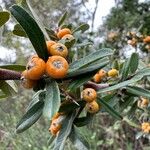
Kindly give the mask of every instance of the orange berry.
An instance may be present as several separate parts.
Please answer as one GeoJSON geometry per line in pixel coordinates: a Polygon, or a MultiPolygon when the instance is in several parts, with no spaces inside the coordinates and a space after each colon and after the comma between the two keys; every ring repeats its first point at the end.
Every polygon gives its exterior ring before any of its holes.
{"type": "Polygon", "coordinates": [[[144,43],[150,43],[150,36],[146,36],[143,40],[144,43]]]}
{"type": "Polygon", "coordinates": [[[87,88],[83,90],[81,94],[82,98],[87,102],[91,102],[95,100],[97,98],[97,94],[95,90],[91,88],[87,88]]]}
{"type": "Polygon", "coordinates": [[[43,60],[36,55],[34,56],[32,56],[28,63],[26,67],[27,72],[26,75],[27,73],[26,77],[29,79],[33,80],[37,80],[41,78],[45,72],[45,64],[44,60],[43,60]]]}
{"type": "Polygon", "coordinates": [[[141,98],[142,102],[142,104],[147,106],[149,104],[149,100],[145,98],[141,98]]]}
{"type": "Polygon", "coordinates": [[[26,78],[27,74],[27,70],[26,70],[22,72],[21,79],[21,83],[23,87],[29,89],[34,87],[37,83],[37,81],[35,80],[31,80],[26,78]]]}
{"type": "Polygon", "coordinates": [[[60,29],[57,34],[57,37],[60,39],[67,34],[71,34],[71,30],[67,28],[63,28],[65,29],[60,29]]]}
{"type": "Polygon", "coordinates": [[[118,70],[114,69],[110,69],[112,70],[108,71],[108,76],[110,77],[114,77],[118,76],[118,70]]]}
{"type": "Polygon", "coordinates": [[[100,69],[98,73],[100,77],[104,78],[107,74],[105,70],[101,69],[100,69]]]}
{"type": "Polygon", "coordinates": [[[68,63],[65,58],[64,58],[60,56],[53,56],[49,57],[49,58],[46,64],[46,73],[51,77],[57,79],[64,78],[66,75],[68,71],[69,66],[68,63]]]}
{"type": "Polygon", "coordinates": [[[98,112],[100,108],[99,107],[98,103],[95,101],[91,101],[93,102],[87,103],[85,107],[88,112],[90,113],[94,113],[98,112]]]}
{"type": "Polygon", "coordinates": [[[147,122],[143,122],[141,126],[142,130],[146,129],[149,125],[150,127],[150,123],[147,122]]]}
{"type": "Polygon", "coordinates": [[[53,120],[49,129],[49,133],[50,132],[54,135],[56,135],[59,130],[61,129],[61,125],[57,120],[56,118],[55,120],[53,120]]]}
{"type": "Polygon", "coordinates": [[[67,40],[71,40],[75,39],[74,36],[70,34],[67,34],[63,36],[62,39],[67,40]]]}
{"type": "Polygon", "coordinates": [[[50,41],[46,41],[47,48],[48,50],[49,55],[50,53],[50,49],[52,45],[56,44],[56,42],[54,41],[48,40],[50,41]]]}
{"type": "Polygon", "coordinates": [[[99,83],[101,80],[101,78],[99,74],[97,73],[93,76],[93,80],[95,83],[99,83]]]}
{"type": "Polygon", "coordinates": [[[58,43],[53,44],[50,48],[49,51],[49,53],[52,55],[56,55],[61,56],[65,58],[66,58],[68,54],[68,50],[66,46],[64,44],[58,43]]]}

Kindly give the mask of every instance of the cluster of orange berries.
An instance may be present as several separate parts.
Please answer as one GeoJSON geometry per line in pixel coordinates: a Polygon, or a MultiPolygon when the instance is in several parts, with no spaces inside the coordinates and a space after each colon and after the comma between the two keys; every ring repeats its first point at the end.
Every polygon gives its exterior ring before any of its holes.
{"type": "Polygon", "coordinates": [[[138,107],[142,108],[146,108],[149,104],[149,100],[145,98],[142,98],[142,96],[138,102],[138,107]]]}
{"type": "Polygon", "coordinates": [[[64,120],[65,116],[63,113],[56,113],[53,117],[50,124],[49,132],[53,135],[54,135],[54,136],[58,134],[62,126],[62,121],[64,120]]]}
{"type": "Polygon", "coordinates": [[[97,95],[96,91],[92,88],[87,88],[83,90],[81,94],[82,99],[86,101],[87,102],[85,106],[86,110],[90,113],[95,113],[99,111],[99,106],[97,102],[96,101],[97,95]]]}
{"type": "Polygon", "coordinates": [[[150,122],[143,122],[141,126],[142,131],[145,133],[149,134],[150,132],[150,122]]]}
{"type": "MultiPolygon", "coordinates": [[[[60,79],[65,77],[68,71],[69,67],[69,65],[66,59],[66,58],[68,55],[68,51],[67,47],[63,44],[58,42],[52,41],[46,41],[46,42],[48,53],[50,56],[46,62],[40,58],[36,55],[32,56],[29,60],[26,66],[26,70],[22,72],[22,77],[21,75],[22,83],[23,87],[28,88],[32,88],[37,84],[37,80],[38,80],[45,74],[55,79],[60,79]]],[[[57,37],[60,39],[69,40],[74,38],[71,34],[71,30],[67,28],[63,28],[65,29],[60,29],[57,34],[57,37]]]]}
{"type": "Polygon", "coordinates": [[[127,43],[132,46],[135,47],[136,47],[138,42],[141,42],[145,44],[145,48],[148,50],[150,50],[150,36],[137,35],[136,32],[129,32],[127,35],[128,40],[127,43]]]}
{"type": "Polygon", "coordinates": [[[114,69],[112,69],[107,72],[105,70],[101,69],[94,75],[93,80],[96,84],[97,83],[101,82],[104,78],[108,76],[109,77],[117,77],[118,75],[118,70],[113,68],[114,69]]]}

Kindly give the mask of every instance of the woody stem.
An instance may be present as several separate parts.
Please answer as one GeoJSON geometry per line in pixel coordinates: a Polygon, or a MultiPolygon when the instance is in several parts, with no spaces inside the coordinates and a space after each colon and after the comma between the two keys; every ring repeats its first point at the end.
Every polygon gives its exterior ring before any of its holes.
{"type": "Polygon", "coordinates": [[[0,69],[0,80],[20,80],[21,76],[21,73],[16,71],[4,69],[0,69]]]}

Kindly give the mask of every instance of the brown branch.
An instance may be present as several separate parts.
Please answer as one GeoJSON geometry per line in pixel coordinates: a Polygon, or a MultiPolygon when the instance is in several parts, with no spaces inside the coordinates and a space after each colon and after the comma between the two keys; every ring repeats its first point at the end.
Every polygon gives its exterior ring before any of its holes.
{"type": "Polygon", "coordinates": [[[21,73],[16,71],[4,69],[0,69],[0,80],[20,80],[21,76],[21,73]]]}

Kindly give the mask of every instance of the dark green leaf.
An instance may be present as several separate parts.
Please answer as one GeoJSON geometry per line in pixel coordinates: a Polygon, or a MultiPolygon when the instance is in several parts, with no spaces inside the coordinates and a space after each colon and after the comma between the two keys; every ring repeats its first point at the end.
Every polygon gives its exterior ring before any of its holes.
{"type": "Polygon", "coordinates": [[[142,96],[145,97],[150,98],[150,91],[146,89],[140,87],[134,86],[127,86],[126,88],[127,92],[138,96],[142,96]]]}
{"type": "Polygon", "coordinates": [[[95,115],[88,113],[87,112],[87,116],[85,117],[77,118],[74,120],[74,124],[78,127],[86,126],[87,125],[93,120],[93,116],[95,115]]]}
{"type": "Polygon", "coordinates": [[[110,87],[101,89],[96,92],[100,94],[101,93],[102,93],[114,90],[121,88],[134,83],[142,79],[142,76],[140,75],[136,75],[138,76],[134,76],[132,79],[124,81],[115,85],[111,86],[110,87]]]}
{"type": "Polygon", "coordinates": [[[103,100],[99,98],[97,100],[100,104],[100,106],[101,104],[103,108],[104,106],[105,111],[106,111],[115,118],[119,120],[123,119],[122,118],[122,116],[113,108],[109,105],[103,100]]]}
{"type": "Polygon", "coordinates": [[[76,40],[74,39],[70,40],[67,41],[66,39],[65,46],[69,49],[70,48],[75,44],[76,40]]]}
{"type": "Polygon", "coordinates": [[[40,101],[38,102],[29,109],[19,122],[16,127],[16,132],[19,133],[20,133],[26,130],[32,126],[40,117],[42,115],[43,105],[44,107],[44,102],[40,101]]]}
{"type": "Polygon", "coordinates": [[[12,70],[17,71],[24,71],[26,68],[26,66],[14,64],[9,64],[7,65],[0,65],[0,68],[12,70]]]}
{"type": "Polygon", "coordinates": [[[113,53],[114,52],[110,49],[106,48],[102,49],[101,49],[95,52],[90,54],[91,55],[85,56],[85,57],[73,62],[73,63],[70,64],[70,70],[76,70],[95,61],[100,59],[101,58],[112,55],[113,53]]]}
{"type": "Polygon", "coordinates": [[[60,93],[58,85],[56,81],[54,80],[47,80],[46,85],[46,94],[44,107],[43,112],[44,116],[51,120],[51,119],[56,112],[58,112],[60,105],[60,101],[61,101],[60,97],[60,93]]]}
{"type": "Polygon", "coordinates": [[[23,28],[22,28],[20,24],[16,24],[14,27],[13,32],[13,34],[18,35],[16,36],[27,37],[26,33],[23,28]]]}
{"type": "Polygon", "coordinates": [[[135,101],[131,107],[128,113],[128,117],[131,118],[135,117],[135,112],[137,108],[137,101],[135,101]]]}
{"type": "Polygon", "coordinates": [[[10,17],[10,13],[7,11],[1,11],[0,14],[0,27],[4,25],[9,19],[10,17]]]}
{"type": "Polygon", "coordinates": [[[87,24],[81,24],[80,26],[75,29],[74,29],[72,33],[74,33],[78,31],[82,31],[82,33],[89,29],[89,25],[87,24]]]}
{"type": "Polygon", "coordinates": [[[75,147],[79,150],[89,150],[90,148],[90,146],[88,142],[85,138],[79,131],[75,126],[72,128],[71,134],[70,132],[69,138],[75,147]]]}
{"type": "Polygon", "coordinates": [[[133,73],[137,70],[139,62],[139,55],[137,53],[133,53],[131,56],[130,61],[130,69],[131,73],[133,73]]]}
{"type": "Polygon", "coordinates": [[[59,21],[58,23],[58,27],[60,27],[64,22],[68,14],[67,10],[62,16],[59,21]]]}
{"type": "Polygon", "coordinates": [[[71,131],[74,119],[76,115],[76,114],[74,111],[72,114],[68,114],[65,119],[64,119],[62,123],[62,127],[56,139],[54,149],[52,150],[63,150],[67,139],[71,131]]]}
{"type": "Polygon", "coordinates": [[[121,81],[123,81],[127,79],[129,73],[130,65],[130,59],[128,59],[124,62],[121,75],[121,81]]]}
{"type": "Polygon", "coordinates": [[[76,78],[72,80],[68,87],[69,90],[72,91],[76,89],[81,86],[92,78],[93,75],[88,75],[84,76],[81,77],[77,78],[76,78]]]}
{"type": "Polygon", "coordinates": [[[21,7],[17,5],[13,5],[10,9],[10,10],[12,14],[20,24],[25,31],[29,38],[35,50],[39,56],[41,58],[45,60],[47,60],[48,56],[48,53],[46,44],[44,36],[41,30],[38,25],[32,17],[21,7]]]}

